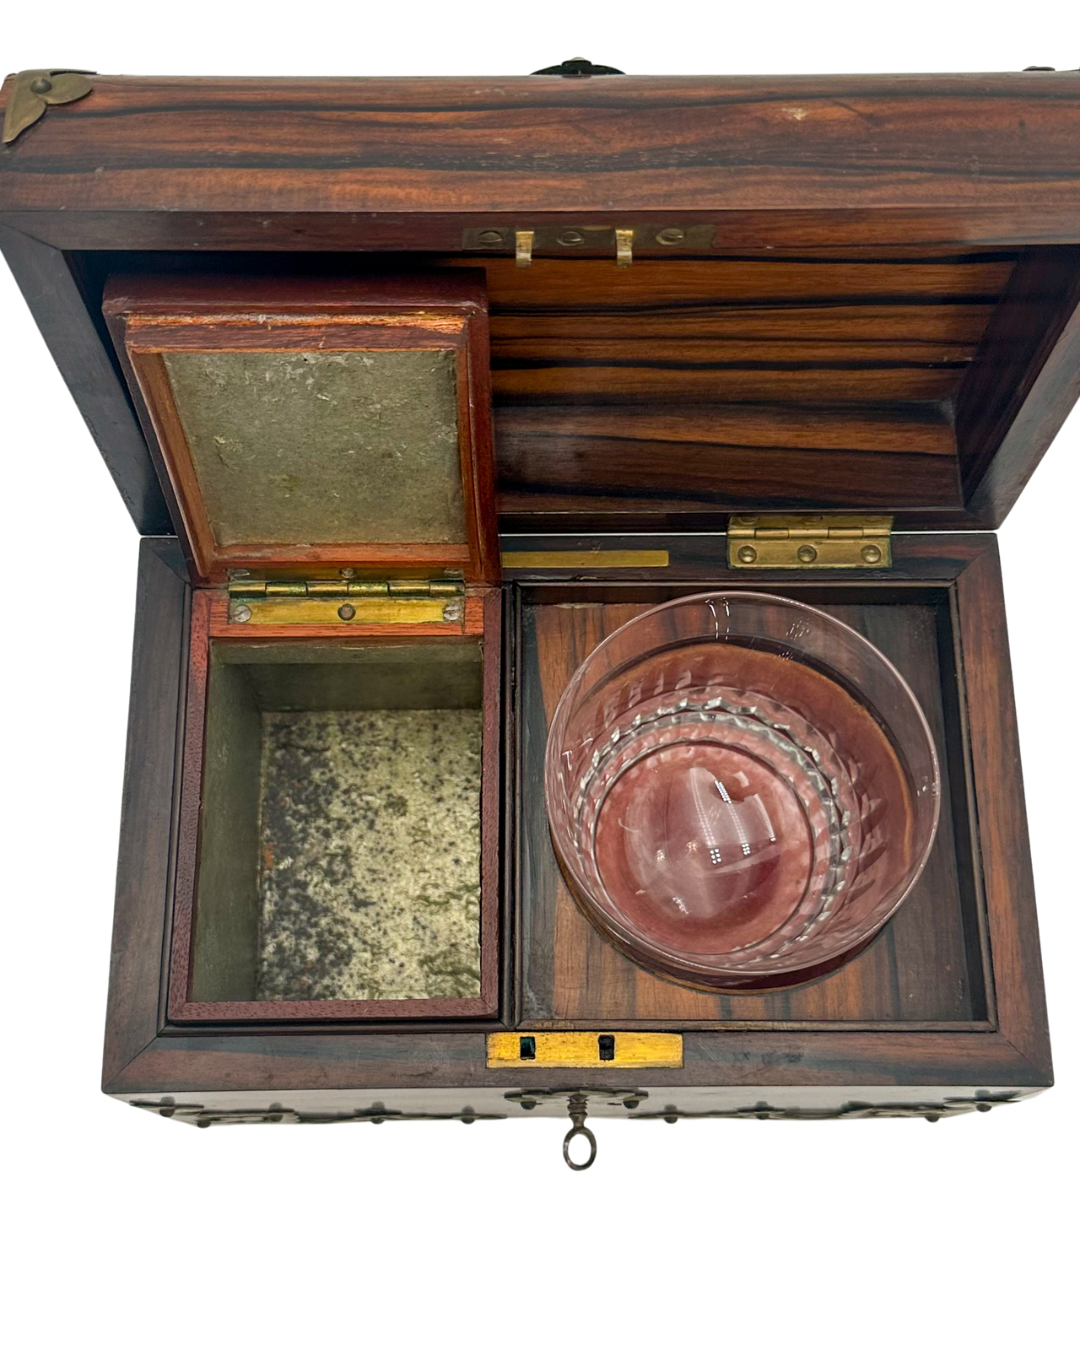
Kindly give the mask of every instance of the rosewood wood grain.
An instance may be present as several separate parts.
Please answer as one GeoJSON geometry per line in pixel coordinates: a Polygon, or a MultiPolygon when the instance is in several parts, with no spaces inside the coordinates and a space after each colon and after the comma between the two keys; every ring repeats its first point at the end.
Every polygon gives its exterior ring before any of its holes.
{"type": "Polygon", "coordinates": [[[503,597],[500,588],[488,588],[483,597],[483,674],[481,811],[481,850],[480,997],[493,1015],[498,1012],[503,991],[503,973],[510,960],[503,961],[503,945],[511,940],[502,926],[505,911],[502,860],[503,841],[502,822],[504,813],[503,744],[504,711],[503,698],[503,597]]]}
{"type": "Polygon", "coordinates": [[[158,1032],[168,926],[182,728],[190,593],[183,556],[176,539],[144,539],[140,544],[128,731],[102,1078],[106,1084],[153,1041],[158,1032]]]}
{"type": "MultiPolygon", "coordinates": [[[[0,209],[0,224],[59,250],[72,252],[197,250],[201,258],[258,251],[269,258],[305,250],[304,257],[407,251],[414,254],[443,255],[463,246],[466,231],[489,227],[493,214],[455,213],[378,214],[348,211],[308,213],[250,212],[194,213],[0,209]]],[[[719,253],[809,256],[876,254],[953,254],[958,247],[1000,249],[1068,245],[1080,242],[1075,209],[1063,208],[1036,214],[1029,209],[906,210],[876,209],[731,210],[719,218],[716,212],[678,211],[683,225],[715,225],[712,246],[719,253]]],[[[612,226],[611,214],[530,210],[527,220],[537,226],[612,226]]],[[[638,210],[623,217],[636,234],[667,227],[673,212],[638,210]]],[[[670,258],[670,249],[635,246],[635,258],[670,258]]],[[[472,262],[485,262],[492,254],[479,250],[469,255],[472,262]]],[[[513,216],[497,223],[512,228],[513,216]]]]}
{"type": "MultiPolygon", "coordinates": [[[[577,403],[501,403],[497,408],[500,515],[504,529],[723,529],[728,511],[763,507],[777,509],[883,509],[900,513],[913,528],[979,528],[979,500],[964,506],[950,402],[900,401],[873,404],[784,402],[779,393],[773,403],[666,403],[659,398],[620,407],[577,403]],[[667,471],[660,486],[653,468],[662,462],[667,471]]],[[[954,336],[973,335],[1013,254],[930,256],[909,249],[890,262],[888,255],[773,259],[665,259],[640,270],[648,280],[627,289],[615,267],[590,261],[539,263],[527,272],[558,277],[559,304],[549,315],[536,282],[504,281],[501,260],[483,259],[496,291],[505,286],[506,303],[520,312],[496,313],[495,324],[511,322],[524,334],[535,324],[558,367],[554,336],[573,318],[593,324],[626,324],[630,314],[642,323],[696,326],[702,318],[678,277],[683,266],[700,278],[706,266],[745,291],[725,310],[721,290],[706,291],[703,322],[746,320],[749,335],[772,332],[777,343],[787,323],[837,324],[833,331],[860,341],[885,316],[916,338],[957,319],[954,336]],[[606,315],[596,300],[605,271],[612,280],[612,309],[606,315]],[[583,307],[573,309],[572,269],[583,269],[583,307]],[[776,267],[776,291],[762,281],[776,267]],[[841,287],[854,289],[845,303],[841,287]]],[[[1005,506],[1038,455],[1027,457],[1022,436],[1003,441],[1009,466],[1005,506]]],[[[98,309],[104,261],[83,255],[77,266],[86,310],[98,309]]],[[[125,393],[115,380],[93,393],[120,418],[132,417],[125,393]]],[[[276,272],[334,266],[314,255],[283,260],[270,254],[261,263],[276,272]]],[[[163,259],[145,258],[140,265],[153,269],[207,268],[207,259],[174,253],[163,259]]],[[[1055,370],[1058,385],[1078,364],[1065,349],[1045,366],[1041,389],[1055,370]]],[[[1011,358],[978,352],[967,368],[973,380],[988,356],[1007,367],[1011,358]]],[[[61,339],[66,315],[49,313],[49,340],[61,339]]],[[[1054,403],[1058,416],[1073,394],[1059,391],[1054,403]]],[[[118,472],[123,490],[134,493],[140,484],[118,472]]],[[[178,302],[186,286],[182,274],[173,285],[178,302]]],[[[822,370],[823,388],[838,376],[822,370]]],[[[228,271],[228,254],[215,261],[228,271]]]]}
{"type": "Polygon", "coordinates": [[[540,259],[526,270],[500,260],[487,263],[491,301],[493,386],[496,403],[546,402],[587,404],[628,402],[832,404],[932,402],[952,398],[1012,267],[1013,256],[976,254],[962,259],[768,259],[724,256],[708,259],[644,260],[632,268],[613,271],[609,261],[540,259]]]}
{"type": "Polygon", "coordinates": [[[0,248],[43,335],[51,355],[71,393],[139,531],[145,535],[173,533],[169,512],[135,415],[108,344],[104,343],[93,313],[83,303],[82,292],[65,255],[23,233],[0,225],[0,248]]]}
{"type": "Polygon", "coordinates": [[[515,517],[654,510],[699,512],[706,501],[716,510],[830,508],[887,504],[891,511],[962,507],[949,400],[954,396],[1014,265],[1016,255],[973,253],[956,257],[649,259],[621,272],[591,259],[540,260],[524,270],[503,259],[487,261],[501,510],[515,517]],[[923,455],[941,455],[943,463],[925,463],[923,455]]]}
{"type": "Polygon", "coordinates": [[[610,259],[540,259],[525,270],[502,258],[486,262],[492,316],[493,389],[497,405],[532,401],[569,403],[684,402],[832,404],[934,401],[952,397],[1013,267],[1014,254],[976,253],[952,258],[779,258],[744,256],[643,260],[628,269],[612,269],[610,259]]]}
{"type": "Polygon", "coordinates": [[[983,337],[982,344],[956,398],[956,438],[968,508],[989,526],[997,528],[1002,522],[1080,395],[1080,249],[1034,250],[1017,267],[983,337]]]}
{"type": "Polygon", "coordinates": [[[945,415],[939,408],[834,410],[826,414],[798,407],[682,407],[658,402],[650,407],[594,408],[502,407],[496,413],[500,476],[498,506],[503,521],[532,530],[581,528],[603,519],[616,530],[623,515],[642,525],[659,515],[667,527],[677,529],[679,517],[690,519],[685,528],[722,529],[728,513],[749,510],[870,509],[935,516],[963,510],[955,456],[938,452],[953,440],[945,415]],[[883,431],[887,449],[872,438],[883,431]]]}
{"type": "Polygon", "coordinates": [[[0,211],[61,211],[75,201],[98,218],[149,213],[161,221],[172,211],[312,214],[335,211],[491,215],[546,211],[569,196],[584,217],[653,211],[748,212],[946,213],[955,219],[947,238],[972,238],[981,212],[1008,212],[1016,229],[1068,229],[1080,204],[1080,174],[1074,150],[1080,115],[1080,81],[1068,72],[917,76],[697,77],[358,79],[143,79],[96,75],[91,96],[50,114],[2,152],[0,211]]]}
{"type": "Polygon", "coordinates": [[[1000,1032],[1049,1084],[1053,1079],[1042,970],[1004,602],[996,538],[988,536],[985,548],[956,581],[956,598],[960,629],[978,846],[993,963],[997,1018],[1000,1032]]]}
{"type": "MultiPolygon", "coordinates": [[[[483,732],[481,754],[481,801],[480,995],[472,999],[192,1001],[190,993],[197,913],[196,904],[209,667],[214,608],[224,602],[207,587],[195,587],[192,595],[182,770],[169,961],[167,1012],[171,1024],[396,1021],[428,1022],[461,1019],[495,1019],[499,1007],[501,890],[499,857],[501,802],[501,592],[495,587],[472,597],[475,615],[482,622],[483,676],[483,732]]],[[[293,630],[266,628],[242,634],[247,641],[312,639],[327,642],[327,627],[313,625],[293,630]]],[[[400,625],[376,640],[424,643],[432,639],[425,631],[413,636],[400,625]]],[[[456,641],[475,641],[458,631],[456,641]]]]}
{"type": "MultiPolygon", "coordinates": [[[[468,1091],[566,1087],[563,1071],[488,1071],[484,1036],[478,1032],[441,1030],[429,1024],[423,1034],[343,1025],[300,1033],[284,1024],[261,1029],[181,1028],[159,1022],[156,1009],[167,921],[177,733],[183,700],[176,604],[190,590],[182,581],[183,562],[175,543],[146,542],[141,555],[130,765],[140,770],[126,788],[104,1089],[122,1096],[246,1094],[243,1099],[268,1105],[275,1092],[296,1092],[314,1111],[350,1101],[349,1093],[378,1094],[423,1088],[449,1109],[461,1109],[468,1091]],[[173,561],[161,566],[162,549],[173,561]]],[[[612,1070],[594,1085],[644,1088],[677,1102],[679,1088],[712,1087],[723,1093],[788,1087],[791,1101],[809,1108],[837,1090],[865,1100],[887,1102],[898,1088],[934,1095],[953,1089],[1027,1092],[1047,1086],[1049,1075],[1001,1032],[961,1030],[781,1030],[764,1024],[743,1032],[688,1031],[684,1037],[684,1068],[651,1072],[647,1083],[634,1071],[612,1070]]],[[[901,538],[907,574],[931,568],[935,548],[940,577],[954,576],[986,552],[985,538],[955,535],[943,549],[941,537],[901,538]]],[[[703,567],[704,540],[668,540],[672,555],[684,572],[703,567]]],[[[1030,941],[1009,944],[1007,929],[1021,913],[1014,907],[1000,916],[1005,932],[995,946],[1025,952],[1030,941]]],[[[1008,981],[1034,980],[1039,998],[1038,971],[1020,961],[1005,967],[1008,981]]],[[[1008,688],[997,686],[981,715],[986,726],[998,715],[997,696],[1009,697],[1008,688]]],[[[806,599],[819,600],[831,589],[820,577],[798,592],[806,599]]],[[[1000,887],[1008,891],[1012,860],[1006,843],[1000,887]]],[[[848,582],[832,595],[851,596],[848,582]]],[[[978,789],[992,794],[992,783],[983,780],[978,789]]],[[[873,582],[855,590],[872,594],[873,582]]]]}
{"type": "Polygon", "coordinates": [[[168,970],[166,985],[167,1015],[171,1020],[182,1014],[188,1002],[196,916],[196,905],[208,693],[210,673],[210,627],[211,597],[207,589],[194,589],[191,594],[187,650],[187,673],[180,748],[179,805],[175,843],[175,874],[171,920],[166,939],[168,970]]]}
{"type": "MultiPolygon", "coordinates": [[[[829,505],[895,511],[910,529],[979,528],[1002,519],[1077,393],[1076,245],[1080,242],[1080,75],[1035,73],[961,76],[398,80],[144,80],[99,76],[88,99],[50,112],[0,155],[0,232],[32,310],[141,530],[167,530],[165,502],[99,319],[101,274],[129,266],[237,268],[241,250],[256,250],[280,273],[336,252],[427,255],[482,265],[501,294],[493,327],[503,524],[593,546],[583,530],[611,531],[721,528],[730,509],[829,505]],[[462,259],[464,230],[500,225],[712,226],[708,258],[674,257],[644,240],[628,273],[601,262],[538,261],[527,272],[487,254],[462,259]],[[663,368],[641,337],[670,346],[670,401],[663,368]]],[[[1035,1091],[1051,1081],[1000,592],[993,547],[984,537],[899,534],[888,584],[755,573],[755,586],[786,586],[811,602],[868,605],[884,589],[945,587],[949,604],[936,607],[944,721],[968,731],[949,743],[955,810],[960,889],[979,897],[949,939],[971,978],[968,1022],[818,1024],[811,1030],[778,1021],[687,1032],[683,1070],[606,1074],[602,1083],[645,1088],[679,1103],[679,1090],[740,1094],[784,1088],[806,1105],[838,1091],[881,1102],[899,1089],[1035,1091]],[[981,957],[984,1010],[972,992],[981,957]]],[[[176,848],[188,589],[176,544],[152,540],[142,552],[104,1086],[113,1093],[298,1094],[317,1109],[336,1094],[425,1091],[458,1110],[465,1092],[566,1085],[563,1073],[487,1071],[483,1035],[426,1022],[402,1029],[170,1026],[161,1001],[176,848]]],[[[588,581],[590,601],[637,604],[724,578],[723,539],[671,539],[669,570],[588,581]]],[[[934,927],[869,972],[897,992],[902,968],[944,959],[934,927]]],[[[542,704],[522,698],[520,726],[506,725],[507,753],[544,733],[542,704]]],[[[538,866],[538,852],[503,819],[503,868],[538,866]]],[[[579,582],[538,574],[550,602],[581,603],[579,582]]],[[[504,723],[518,695],[511,624],[503,673],[504,723]]],[[[511,970],[503,971],[503,1011],[511,1016],[511,970]]],[[[840,1017],[827,981],[814,994],[840,1017]]]]}
{"type": "MultiPolygon", "coordinates": [[[[315,1031],[270,1035],[209,1029],[201,1035],[181,1034],[157,1037],[105,1084],[112,1094],[305,1091],[325,1104],[331,1094],[419,1087],[445,1091],[444,1101],[471,1088],[567,1088],[566,1069],[487,1069],[484,1034],[433,1030],[422,1035],[315,1031]]],[[[812,1034],[764,1029],[735,1034],[700,1031],[684,1033],[684,1063],[682,1069],[604,1069],[602,1077],[577,1070],[580,1086],[645,1088],[656,1096],[677,1087],[787,1087],[798,1089],[794,1101],[811,1103],[818,1089],[843,1086],[863,1100],[889,1100],[874,1087],[910,1086],[928,1090],[953,1085],[1004,1091],[1048,1086],[1046,1079],[999,1034],[937,1031],[824,1031],[812,1034]]]]}

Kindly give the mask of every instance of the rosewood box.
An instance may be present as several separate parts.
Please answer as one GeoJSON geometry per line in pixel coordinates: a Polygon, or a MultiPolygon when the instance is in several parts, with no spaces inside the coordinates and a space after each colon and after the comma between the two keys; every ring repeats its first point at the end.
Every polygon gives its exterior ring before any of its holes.
{"type": "Polygon", "coordinates": [[[515,79],[175,80],[25,71],[2,86],[0,245],[141,534],[129,740],[103,1080],[107,1094],[192,1123],[522,1118],[528,1113],[663,1120],[705,1116],[950,1115],[1025,1098],[1053,1082],[995,533],[1080,393],[1080,86],[1076,73],[784,78],[637,78],[577,64],[515,79]],[[574,670],[606,635],[653,604],[718,588],[762,591],[809,602],[866,635],[908,681],[925,713],[941,767],[941,819],[927,867],[903,906],[865,950],[816,982],[771,992],[705,993],[648,973],[594,930],[570,897],[551,848],[542,782],[549,720],[574,670]]]}

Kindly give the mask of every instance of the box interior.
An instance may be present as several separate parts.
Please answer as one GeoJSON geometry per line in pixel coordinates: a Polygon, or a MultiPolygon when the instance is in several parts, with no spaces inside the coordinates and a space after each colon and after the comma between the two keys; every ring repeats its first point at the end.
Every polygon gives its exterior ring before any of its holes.
{"type": "Polygon", "coordinates": [[[519,742],[519,1009],[523,1027],[658,1024],[838,1023],[847,1027],[902,1023],[909,1026],[985,1029],[990,1015],[989,966],[966,786],[963,718],[948,588],[888,586],[770,586],[766,589],[814,604],[860,631],[895,664],[919,698],[938,748],[942,775],[942,811],[936,840],[923,875],[899,911],[866,950],[831,975],[806,986],[772,994],[718,995],[684,988],[649,974],[618,952],[582,916],[564,885],[550,842],[543,804],[543,766],[548,724],[563,689],[582,659],[606,636],[651,605],[708,585],[669,587],[534,585],[521,588],[519,612],[520,733],[519,742]]]}
{"type": "Polygon", "coordinates": [[[211,645],[194,937],[189,996],[192,1002],[457,999],[477,997],[480,991],[480,818],[482,654],[479,642],[356,647],[230,641],[211,645]]]}
{"type": "Polygon", "coordinates": [[[774,255],[647,259],[618,270],[606,259],[539,259],[527,270],[499,258],[486,262],[491,319],[493,383],[503,512],[526,515],[574,509],[663,511],[824,509],[957,510],[964,504],[953,408],[1016,263],[1017,253],[983,251],[960,255],[810,257],[774,255]]]}

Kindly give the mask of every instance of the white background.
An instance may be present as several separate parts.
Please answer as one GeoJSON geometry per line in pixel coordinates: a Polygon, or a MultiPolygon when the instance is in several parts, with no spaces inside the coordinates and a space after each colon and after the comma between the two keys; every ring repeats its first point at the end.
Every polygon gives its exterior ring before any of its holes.
{"type": "MultiPolygon", "coordinates": [[[[1075,723],[1080,417],[1068,424],[1000,533],[1058,1087],[1027,1104],[928,1126],[920,1120],[809,1124],[728,1122],[599,1126],[601,1159],[590,1173],[571,1175],[559,1158],[561,1122],[196,1131],[117,1104],[98,1093],[126,721],[137,537],[116,490],[5,268],[0,271],[0,481],[3,485],[4,785],[0,919],[5,1275],[10,1284],[1,1316],[12,1347],[86,1345],[108,1337],[165,1348],[223,1344],[421,1346],[773,1343],[995,1344],[1009,1336],[1052,1347],[1071,1341],[1077,1097],[1078,808],[1075,723]]],[[[1080,21],[1071,4],[667,4],[308,3],[48,4],[7,6],[0,31],[3,70],[65,65],[137,74],[520,74],[579,53],[634,73],[973,71],[1080,66],[1080,21]]]]}

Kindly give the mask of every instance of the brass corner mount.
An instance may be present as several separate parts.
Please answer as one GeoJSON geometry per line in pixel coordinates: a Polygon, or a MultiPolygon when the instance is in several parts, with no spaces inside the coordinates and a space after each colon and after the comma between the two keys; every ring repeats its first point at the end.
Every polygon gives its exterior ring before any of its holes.
{"type": "Polygon", "coordinates": [[[4,146],[13,143],[21,133],[39,120],[50,105],[64,104],[76,101],[92,92],[93,86],[87,76],[96,72],[59,69],[24,70],[13,77],[10,96],[4,116],[2,139],[4,146]]]}

